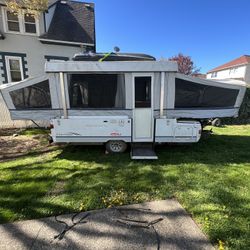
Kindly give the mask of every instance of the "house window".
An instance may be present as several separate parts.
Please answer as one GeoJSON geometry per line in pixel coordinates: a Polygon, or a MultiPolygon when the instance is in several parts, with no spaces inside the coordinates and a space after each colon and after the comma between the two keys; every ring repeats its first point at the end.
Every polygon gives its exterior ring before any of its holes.
{"type": "Polygon", "coordinates": [[[238,67],[234,67],[236,68],[231,68],[229,72],[229,74],[233,74],[237,73],[238,67]]]}
{"type": "Polygon", "coordinates": [[[23,70],[22,62],[22,58],[20,57],[6,56],[5,58],[6,62],[6,66],[7,72],[8,82],[15,82],[20,81],[24,79],[23,70]]]}
{"type": "Polygon", "coordinates": [[[7,23],[8,29],[9,31],[20,32],[19,18],[17,13],[13,13],[9,11],[7,11],[7,23]]]}
{"type": "Polygon", "coordinates": [[[24,15],[24,20],[25,32],[28,33],[36,33],[36,21],[34,17],[34,16],[27,14],[24,15]]]}
{"type": "Polygon", "coordinates": [[[34,16],[27,13],[26,13],[22,15],[5,10],[5,14],[6,18],[5,22],[6,26],[5,30],[6,32],[10,32],[24,34],[37,34],[38,32],[38,22],[34,16]]]}
{"type": "Polygon", "coordinates": [[[213,72],[211,76],[212,77],[217,77],[217,72],[213,72]]]}

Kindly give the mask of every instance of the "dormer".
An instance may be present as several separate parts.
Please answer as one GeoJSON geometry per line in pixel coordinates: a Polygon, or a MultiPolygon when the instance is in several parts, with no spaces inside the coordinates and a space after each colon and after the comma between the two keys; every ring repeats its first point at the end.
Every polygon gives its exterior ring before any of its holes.
{"type": "Polygon", "coordinates": [[[67,45],[79,47],[80,46],[85,47],[89,47],[91,51],[95,51],[95,21],[94,4],[85,2],[65,0],[59,0],[50,5],[47,12],[44,13],[44,33],[41,33],[39,40],[43,43],[48,44],[67,45]]]}
{"type": "MultiPolygon", "coordinates": [[[[0,40],[5,38],[9,39],[8,35],[27,35],[37,37],[40,42],[44,44],[64,45],[71,46],[88,48],[88,50],[95,51],[95,21],[94,4],[76,1],[67,0],[49,0],[48,9],[39,16],[39,18],[35,18],[34,16],[24,12],[19,14],[10,12],[7,8],[4,0],[0,0],[0,40]]],[[[13,40],[13,36],[9,37],[13,40]]]]}

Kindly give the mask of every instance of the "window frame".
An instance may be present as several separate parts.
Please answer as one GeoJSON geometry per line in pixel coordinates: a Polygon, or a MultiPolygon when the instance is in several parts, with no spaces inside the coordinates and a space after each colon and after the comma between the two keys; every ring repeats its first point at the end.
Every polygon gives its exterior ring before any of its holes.
{"type": "Polygon", "coordinates": [[[8,20],[7,15],[8,9],[6,8],[2,8],[2,11],[4,31],[6,33],[12,34],[25,35],[34,36],[38,36],[40,35],[39,28],[39,21],[36,17],[35,19],[36,33],[32,33],[28,32],[25,31],[25,23],[29,23],[30,22],[25,22],[25,18],[24,17],[25,13],[21,14],[18,14],[18,18],[19,28],[20,31],[13,31],[9,30],[8,25],[8,20]]]}
{"type": "MultiPolygon", "coordinates": [[[[38,82],[36,82],[33,84],[28,84],[24,82],[20,84],[23,85],[18,87],[19,88],[12,88],[12,89],[8,91],[8,95],[13,105],[13,109],[18,110],[24,110],[28,111],[37,110],[52,110],[54,105],[52,99],[52,92],[51,88],[50,79],[49,79],[45,77],[41,77],[38,82]],[[49,106],[51,107],[29,107],[31,106],[25,107],[19,107],[15,104],[12,96],[11,95],[12,92],[24,90],[27,88],[30,88],[34,90],[38,89],[40,92],[41,93],[40,89],[44,90],[42,89],[44,88],[35,87],[33,87],[37,85],[42,83],[43,84],[48,84],[49,98],[49,106]]],[[[25,96],[24,98],[26,98],[25,96]]]]}
{"type": "MultiPolygon", "coordinates": [[[[146,108],[152,108],[152,76],[134,76],[134,107],[135,109],[146,108]],[[136,100],[137,88],[136,79],[139,78],[149,78],[150,80],[150,88],[147,89],[147,87],[149,86],[145,85],[146,89],[145,87],[146,94],[145,92],[145,98],[149,97],[149,100],[144,100],[140,102],[141,101],[136,100]],[[147,92],[148,90],[148,94],[147,92]]],[[[147,81],[146,84],[148,83],[147,81]]]]}
{"type": "MultiPolygon", "coordinates": [[[[198,79],[201,81],[198,81],[192,82],[192,79],[191,79],[186,76],[183,76],[185,77],[179,75],[174,78],[174,82],[175,88],[174,86],[175,91],[174,98],[174,107],[173,105],[174,110],[189,110],[196,109],[194,110],[203,109],[212,109],[210,110],[217,109],[229,109],[234,108],[238,98],[240,89],[236,88],[232,88],[217,84],[210,85],[206,83],[203,83],[202,79],[198,79]],[[199,99],[196,105],[189,106],[185,104],[179,105],[177,105],[177,80],[186,81],[191,83],[183,83],[186,85],[191,87],[191,85],[199,85],[203,88],[202,91],[203,91],[201,96],[199,93],[198,99],[199,99]],[[234,103],[232,105],[226,106],[221,104],[217,105],[211,104],[208,105],[204,102],[207,92],[212,88],[224,89],[226,91],[238,91],[237,95],[236,95],[234,103]],[[203,104],[205,103],[206,105],[203,104]]],[[[197,86],[193,86],[192,89],[197,89],[197,86]]],[[[228,94],[227,92],[226,95],[228,94]]]]}
{"type": "Polygon", "coordinates": [[[29,22],[25,21],[25,15],[24,13],[23,18],[24,32],[27,34],[37,34],[37,25],[36,19],[34,16],[34,21],[36,22],[29,22]],[[29,24],[34,25],[35,25],[35,30],[36,32],[26,32],[26,24],[31,25],[29,24]]]}
{"type": "Polygon", "coordinates": [[[19,62],[21,74],[21,79],[20,81],[24,80],[24,73],[23,68],[22,57],[14,56],[5,56],[6,68],[8,82],[13,82],[12,79],[10,65],[10,61],[11,59],[16,60],[20,61],[19,62]]]}
{"type": "Polygon", "coordinates": [[[19,15],[15,15],[17,16],[17,20],[13,21],[15,20],[9,20],[8,17],[8,12],[6,9],[6,26],[8,30],[8,31],[13,32],[17,32],[17,33],[21,32],[20,21],[19,15]],[[17,31],[9,30],[9,22],[14,22],[18,24],[19,30],[20,31],[17,31]]]}
{"type": "Polygon", "coordinates": [[[229,75],[232,75],[238,72],[238,68],[240,67],[235,66],[237,67],[230,68],[229,73],[229,75]]]}
{"type": "Polygon", "coordinates": [[[73,73],[64,74],[65,88],[66,104],[68,109],[75,110],[81,110],[85,111],[94,110],[122,110],[126,109],[126,82],[125,73],[121,72],[90,72],[85,73],[71,72],[73,73]],[[70,95],[70,90],[69,92],[70,84],[70,77],[73,75],[115,75],[118,77],[119,75],[123,75],[124,77],[124,87],[125,92],[123,93],[124,95],[124,100],[123,107],[97,107],[99,108],[93,107],[73,107],[71,106],[70,95]]]}
{"type": "MultiPolygon", "coordinates": [[[[133,105],[132,103],[133,110],[137,109],[135,103],[135,78],[138,77],[151,77],[151,107],[146,108],[146,109],[150,109],[151,108],[152,112],[154,109],[154,104],[155,106],[154,100],[155,102],[154,97],[154,82],[155,78],[154,73],[145,73],[147,72],[143,73],[143,72],[141,73],[132,73],[132,99],[133,97],[132,101],[133,105]]],[[[141,109],[140,107],[139,109],[141,109]]]]}
{"type": "Polygon", "coordinates": [[[213,72],[212,72],[211,76],[212,78],[216,78],[217,76],[217,71],[213,72]]]}

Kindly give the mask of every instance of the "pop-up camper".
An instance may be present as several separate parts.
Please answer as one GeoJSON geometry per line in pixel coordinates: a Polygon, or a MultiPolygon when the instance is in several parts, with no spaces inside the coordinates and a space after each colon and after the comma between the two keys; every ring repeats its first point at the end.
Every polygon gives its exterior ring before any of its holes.
{"type": "Polygon", "coordinates": [[[222,117],[236,117],[243,99],[246,88],[244,83],[239,81],[218,82],[196,78],[177,73],[177,63],[168,61],[155,61],[153,57],[137,54],[113,54],[102,60],[103,55],[76,55],[73,61],[51,61],[46,63],[45,68],[46,75],[38,78],[28,79],[21,82],[7,84],[0,87],[1,93],[11,114],[12,119],[49,120],[52,125],[51,135],[55,143],[93,144],[98,143],[105,144],[108,151],[113,152],[123,152],[129,142],[132,148],[131,155],[133,159],[157,159],[152,146],[157,143],[191,143],[199,141],[202,130],[201,122],[208,119],[222,117]]]}

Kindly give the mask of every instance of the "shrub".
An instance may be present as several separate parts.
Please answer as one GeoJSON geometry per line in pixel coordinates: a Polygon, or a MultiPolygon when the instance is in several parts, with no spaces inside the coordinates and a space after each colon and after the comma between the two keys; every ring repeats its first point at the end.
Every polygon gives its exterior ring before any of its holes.
{"type": "Polygon", "coordinates": [[[247,88],[246,93],[241,106],[240,108],[239,115],[237,118],[225,118],[222,120],[223,124],[249,124],[250,122],[250,88],[247,88]]]}

